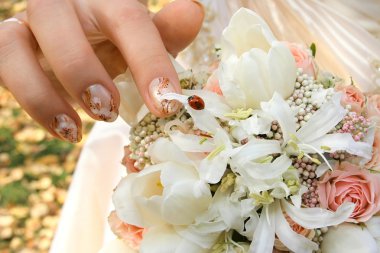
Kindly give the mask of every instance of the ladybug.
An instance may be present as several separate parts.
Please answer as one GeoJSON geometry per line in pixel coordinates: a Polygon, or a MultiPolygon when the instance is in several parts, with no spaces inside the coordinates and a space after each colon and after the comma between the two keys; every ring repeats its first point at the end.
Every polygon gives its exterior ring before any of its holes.
{"type": "Polygon", "coordinates": [[[188,97],[188,103],[190,106],[191,107],[195,110],[203,110],[205,108],[205,104],[204,100],[200,97],[196,95],[191,95],[193,96],[188,97]]]}

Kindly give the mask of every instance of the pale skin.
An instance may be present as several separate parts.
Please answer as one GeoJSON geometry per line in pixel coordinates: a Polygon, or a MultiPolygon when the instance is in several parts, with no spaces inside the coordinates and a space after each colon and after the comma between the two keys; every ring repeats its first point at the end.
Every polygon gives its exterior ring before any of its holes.
{"type": "Polygon", "coordinates": [[[176,55],[192,41],[199,31],[204,17],[204,9],[199,2],[192,0],[177,0],[169,4],[156,14],[150,14],[142,1],[132,0],[29,0],[26,12],[20,13],[14,16],[25,23],[10,22],[0,23],[0,81],[14,96],[27,113],[56,137],[77,143],[81,137],[81,121],[73,106],[73,101],[80,106],[92,117],[97,120],[112,121],[116,118],[120,101],[120,96],[112,80],[119,74],[123,73],[127,67],[131,70],[134,79],[142,97],[150,111],[161,118],[173,112],[163,111],[160,104],[153,100],[150,85],[154,79],[165,77],[171,81],[172,92],[180,92],[179,79],[171,63],[168,54],[176,55]]]}

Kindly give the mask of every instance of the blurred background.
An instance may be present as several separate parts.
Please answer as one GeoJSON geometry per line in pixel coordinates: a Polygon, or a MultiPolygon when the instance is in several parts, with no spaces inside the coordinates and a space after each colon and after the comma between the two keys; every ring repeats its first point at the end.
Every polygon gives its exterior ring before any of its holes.
{"type": "MultiPolygon", "coordinates": [[[[83,111],[78,110],[83,122],[83,129],[84,137],[81,143],[75,145],[54,139],[36,123],[22,110],[9,92],[0,85],[0,253],[11,253],[15,252],[26,253],[41,253],[48,252],[59,219],[61,207],[64,202],[81,148],[94,122],[83,111]]],[[[26,0],[0,0],[0,21],[24,10],[26,6],[26,0]]],[[[149,6],[152,11],[158,11],[167,0],[149,1],[149,6]]]]}

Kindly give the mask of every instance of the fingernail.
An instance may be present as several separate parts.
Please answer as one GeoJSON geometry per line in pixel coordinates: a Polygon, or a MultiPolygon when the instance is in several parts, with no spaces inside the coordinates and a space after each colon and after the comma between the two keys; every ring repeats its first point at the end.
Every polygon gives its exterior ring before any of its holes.
{"type": "Polygon", "coordinates": [[[168,93],[172,93],[176,92],[174,86],[170,81],[169,79],[164,77],[160,77],[153,80],[150,84],[149,89],[151,97],[155,104],[158,109],[163,113],[167,115],[170,115],[175,113],[180,109],[181,105],[178,101],[174,100],[161,99],[161,95],[168,93]]]}
{"type": "Polygon", "coordinates": [[[114,100],[110,92],[102,85],[98,84],[94,84],[87,88],[82,95],[82,98],[85,104],[91,111],[95,115],[101,120],[109,122],[115,121],[118,115],[118,110],[115,105],[114,100]]]}
{"type": "Polygon", "coordinates": [[[74,120],[67,115],[65,114],[59,114],[59,115],[55,117],[51,125],[52,130],[61,138],[70,142],[75,143],[79,142],[82,138],[81,131],[77,126],[74,120]]]}
{"type": "Polygon", "coordinates": [[[193,2],[202,8],[203,12],[205,12],[205,7],[204,6],[200,1],[196,0],[192,0],[192,2],[193,2]]]}

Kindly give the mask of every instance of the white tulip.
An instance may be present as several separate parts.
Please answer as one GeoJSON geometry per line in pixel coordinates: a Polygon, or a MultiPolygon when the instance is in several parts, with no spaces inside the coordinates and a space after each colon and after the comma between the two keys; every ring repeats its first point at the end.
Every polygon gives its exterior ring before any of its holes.
{"type": "Polygon", "coordinates": [[[207,183],[201,181],[197,170],[195,166],[175,144],[166,139],[162,138],[152,144],[149,151],[152,155],[152,159],[156,160],[160,159],[158,164],[146,168],[139,173],[134,173],[130,174],[121,181],[114,192],[113,200],[118,217],[126,223],[145,228],[166,223],[174,225],[190,225],[198,215],[206,210],[211,202],[212,196],[207,183]]]}
{"type": "Polygon", "coordinates": [[[296,64],[294,58],[286,45],[276,40],[265,21],[254,12],[243,8],[234,14],[228,26],[223,32],[222,45],[222,60],[218,72],[220,87],[230,106],[234,108],[260,108],[260,102],[270,100],[276,90],[284,99],[290,96],[293,91],[296,77],[296,64]]]}
{"type": "Polygon", "coordinates": [[[346,223],[344,223],[336,227],[331,227],[328,232],[324,235],[324,239],[321,247],[323,253],[377,253],[378,249],[376,241],[370,233],[367,228],[358,225],[346,223]]]}

